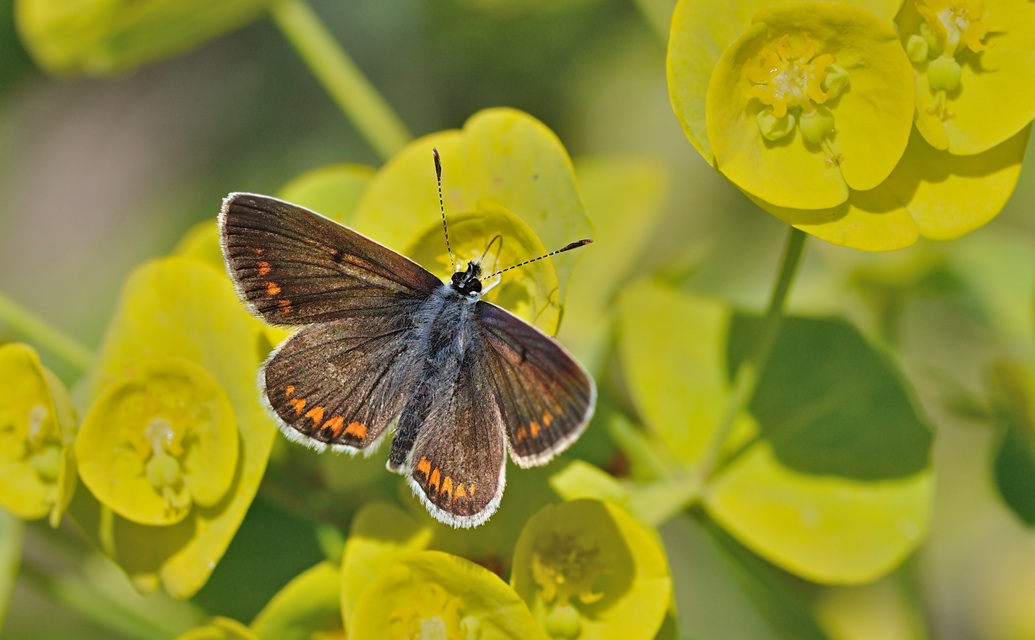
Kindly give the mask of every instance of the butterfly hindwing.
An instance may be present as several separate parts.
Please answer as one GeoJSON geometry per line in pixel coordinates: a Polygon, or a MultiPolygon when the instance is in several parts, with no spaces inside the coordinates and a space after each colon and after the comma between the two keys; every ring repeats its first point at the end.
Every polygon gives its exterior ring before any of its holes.
{"type": "Polygon", "coordinates": [[[573,443],[586,427],[594,409],[596,396],[595,384],[586,371],[556,342],[531,325],[503,309],[487,302],[481,301],[476,304],[475,315],[484,340],[485,350],[484,364],[478,374],[487,382],[486,387],[495,397],[505,428],[512,458],[520,467],[541,466],[573,443]]]}
{"type": "Polygon", "coordinates": [[[436,519],[453,526],[470,527],[480,525],[497,510],[504,489],[506,445],[502,418],[494,398],[480,389],[475,379],[478,367],[462,366],[448,393],[438,399],[418,432],[410,458],[408,472],[410,484],[436,519]]]}
{"type": "Polygon", "coordinates": [[[346,316],[389,312],[400,299],[425,297],[442,283],[435,276],[416,263],[368,238],[307,209],[266,196],[234,192],[225,198],[219,219],[222,250],[230,273],[241,295],[266,321],[276,324],[305,324],[333,320],[346,316]]]}
{"type": "Polygon", "coordinates": [[[270,405],[286,429],[281,428],[291,438],[318,449],[328,447],[351,452],[366,449],[379,440],[394,417],[399,414],[407,395],[403,383],[413,375],[407,375],[414,365],[408,356],[411,307],[399,305],[397,314],[351,318],[305,327],[291,336],[270,355],[260,374],[260,381],[270,405]]]}

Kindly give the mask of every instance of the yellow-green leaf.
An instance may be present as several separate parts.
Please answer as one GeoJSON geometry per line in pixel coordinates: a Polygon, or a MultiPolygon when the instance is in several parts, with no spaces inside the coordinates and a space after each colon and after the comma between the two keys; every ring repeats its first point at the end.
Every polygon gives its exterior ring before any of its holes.
{"type": "Polygon", "coordinates": [[[330,638],[344,635],[339,595],[340,569],[335,564],[323,562],[304,572],[289,583],[264,607],[251,624],[251,628],[258,640],[309,640],[322,637],[330,638]]]}
{"type": "Polygon", "coordinates": [[[23,44],[41,68],[54,75],[111,75],[126,71],[147,63],[179,54],[194,48],[209,39],[241,26],[261,15],[273,0],[239,0],[232,2],[207,2],[203,0],[17,0],[14,5],[16,25],[23,44]]]}

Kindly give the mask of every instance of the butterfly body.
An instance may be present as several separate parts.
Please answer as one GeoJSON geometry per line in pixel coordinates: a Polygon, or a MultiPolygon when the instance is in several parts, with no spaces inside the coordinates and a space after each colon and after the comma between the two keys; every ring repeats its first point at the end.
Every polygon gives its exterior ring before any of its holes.
{"type": "Polygon", "coordinates": [[[301,327],[272,352],[258,373],[262,399],[286,436],[313,448],[370,453],[395,426],[387,467],[403,475],[434,517],[453,526],[470,527],[483,523],[497,509],[504,490],[506,451],[520,467],[542,465],[578,438],[591,417],[597,393],[592,379],[560,345],[528,323],[482,298],[481,267],[473,261],[444,283],[411,260],[354,231],[303,208],[266,196],[236,193],[226,197],[220,216],[221,243],[229,272],[240,295],[257,315],[270,322],[301,327]]]}

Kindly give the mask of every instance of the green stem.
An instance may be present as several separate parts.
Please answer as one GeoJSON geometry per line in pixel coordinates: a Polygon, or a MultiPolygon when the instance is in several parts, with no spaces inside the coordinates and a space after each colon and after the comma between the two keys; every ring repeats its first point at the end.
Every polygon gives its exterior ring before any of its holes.
{"type": "Polygon", "coordinates": [[[323,25],[319,18],[303,0],[283,0],[272,5],[272,19],[306,64],[373,149],[385,160],[389,159],[411,140],[412,136],[401,121],[323,25]]]}
{"type": "Polygon", "coordinates": [[[0,323],[14,333],[23,336],[29,341],[82,371],[87,371],[94,356],[89,350],[41,318],[25,309],[0,292],[0,323]]]}
{"type": "Polygon", "coordinates": [[[746,408],[754,393],[760,373],[767,362],[782,319],[785,302],[802,256],[806,234],[791,226],[782,257],[780,271],[771,294],[767,311],[752,350],[740,363],[734,376],[733,389],[709,448],[702,459],[700,470],[702,479],[710,477],[716,470],[720,454],[732,430],[738,415],[746,408]]]}
{"type": "Polygon", "coordinates": [[[154,611],[138,611],[115,599],[111,593],[73,573],[54,575],[53,570],[40,567],[30,556],[25,556],[19,572],[19,579],[39,593],[49,598],[66,610],[74,612],[83,618],[111,632],[114,637],[147,639],[175,637],[200,622],[200,617],[196,611],[188,605],[177,603],[171,607],[177,615],[168,618],[154,615],[154,611]]]}

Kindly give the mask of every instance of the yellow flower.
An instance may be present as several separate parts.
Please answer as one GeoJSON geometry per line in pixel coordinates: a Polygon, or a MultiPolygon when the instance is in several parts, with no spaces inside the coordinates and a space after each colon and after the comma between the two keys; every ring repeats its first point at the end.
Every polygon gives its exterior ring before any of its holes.
{"type": "Polygon", "coordinates": [[[857,7],[828,3],[790,3],[757,11],[752,24],[722,54],[709,80],[706,109],[706,130],[717,168],[743,191],[774,206],[813,209],[835,206],[847,201],[850,190],[867,190],[879,185],[890,173],[905,150],[914,109],[911,67],[890,24],[857,7]]]}
{"type": "Polygon", "coordinates": [[[26,345],[13,343],[0,347],[0,385],[5,391],[0,397],[0,505],[22,519],[36,519],[49,515],[52,526],[56,526],[71,497],[75,481],[74,465],[70,461],[70,445],[74,437],[75,424],[73,412],[67,392],[54,375],[42,365],[35,351],[26,345]]]}
{"type": "Polygon", "coordinates": [[[95,402],[84,420],[76,445],[81,477],[94,495],[121,516],[140,524],[159,525],[173,524],[185,518],[194,503],[211,506],[219,502],[230,488],[238,460],[238,434],[232,405],[216,379],[201,367],[186,360],[164,359],[139,363],[140,372],[107,388],[95,402]]]}
{"type": "Polygon", "coordinates": [[[1026,0],[909,0],[896,20],[901,41],[915,69],[916,125],[931,146],[954,154],[969,155],[988,150],[1016,134],[1035,117],[1035,91],[1029,83],[1035,72],[1035,4],[1026,0]]]}

